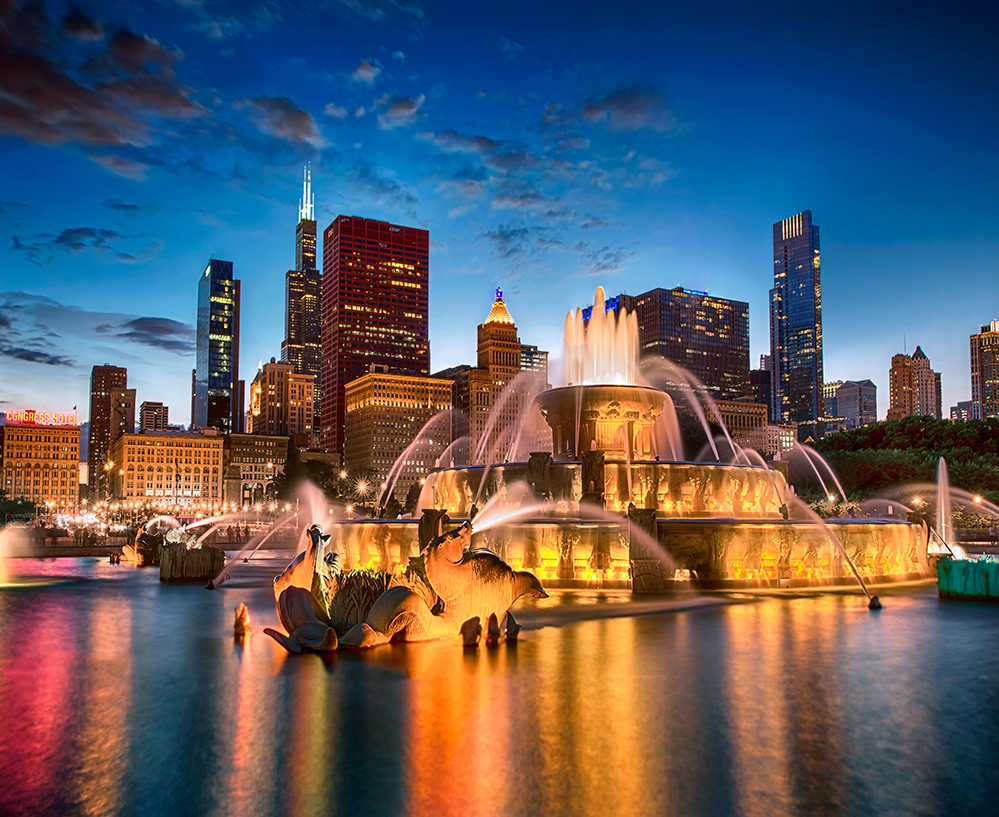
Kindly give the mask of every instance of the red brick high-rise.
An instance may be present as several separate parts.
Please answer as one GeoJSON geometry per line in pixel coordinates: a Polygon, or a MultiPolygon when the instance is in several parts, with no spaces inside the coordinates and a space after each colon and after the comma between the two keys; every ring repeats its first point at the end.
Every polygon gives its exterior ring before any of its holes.
{"type": "Polygon", "coordinates": [[[325,229],[323,252],[321,402],[320,446],[342,458],[344,448],[345,384],[369,372],[371,363],[387,366],[391,372],[428,377],[430,362],[428,330],[429,231],[358,217],[340,215],[325,229]]]}

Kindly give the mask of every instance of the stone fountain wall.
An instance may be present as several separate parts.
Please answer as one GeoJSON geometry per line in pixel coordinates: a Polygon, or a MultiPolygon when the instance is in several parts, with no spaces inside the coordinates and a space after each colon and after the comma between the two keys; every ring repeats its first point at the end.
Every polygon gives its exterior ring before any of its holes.
{"type": "Polygon", "coordinates": [[[629,506],[654,510],[659,518],[712,518],[781,519],[781,496],[786,489],[784,477],[778,472],[758,467],[700,463],[626,462],[604,460],[593,474],[586,473],[586,464],[581,462],[551,463],[542,468],[530,462],[445,470],[431,474],[428,480],[433,507],[445,510],[453,517],[467,517],[474,502],[480,507],[495,495],[505,496],[514,483],[522,482],[531,487],[534,494],[546,503],[546,512],[556,516],[577,516],[585,493],[598,498],[587,497],[591,504],[602,502],[603,509],[623,515],[627,514],[629,506]]]}
{"type": "MultiPolygon", "coordinates": [[[[926,561],[924,533],[919,526],[901,522],[830,520],[827,528],[806,520],[660,519],[634,509],[631,520],[535,519],[510,523],[473,535],[473,546],[490,548],[514,568],[533,571],[546,587],[578,587],[633,588],[637,592],[662,592],[692,581],[701,587],[718,589],[834,586],[854,584],[853,574],[830,537],[835,534],[867,583],[876,583],[921,579],[932,575],[926,561]]],[[[419,550],[418,520],[360,520],[331,527],[332,545],[341,556],[345,569],[361,568],[395,571],[404,569],[419,550]]]]}

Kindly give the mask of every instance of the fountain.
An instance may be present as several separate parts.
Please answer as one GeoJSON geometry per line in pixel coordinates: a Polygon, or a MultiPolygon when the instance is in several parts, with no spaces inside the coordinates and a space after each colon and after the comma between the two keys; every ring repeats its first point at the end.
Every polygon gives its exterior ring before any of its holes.
{"type": "MultiPolygon", "coordinates": [[[[585,325],[580,309],[566,317],[563,362],[567,383],[537,395],[533,401],[551,432],[552,451],[518,451],[516,441],[539,439],[535,429],[502,428],[495,451],[505,442],[509,456],[492,462],[438,468],[426,478],[414,519],[363,519],[334,523],[329,537],[315,524],[309,530],[310,542],[274,584],[278,612],[288,634],[266,631],[291,651],[319,651],[461,635],[468,647],[476,645],[484,628],[491,644],[504,632],[517,632],[508,607],[523,594],[545,595],[541,587],[614,588],[653,593],[694,586],[704,589],[825,587],[858,583],[873,610],[881,607],[868,585],[929,577],[923,528],[898,519],[820,519],[789,490],[784,474],[737,447],[726,430],[716,445],[699,394],[717,419],[721,415],[702,385],[667,360],[659,367],[700,422],[715,462],[685,462],[675,406],[671,395],[642,379],[638,363],[638,326],[634,315],[604,312],[604,292],[598,287],[590,320],[585,325]],[[720,444],[728,446],[732,462],[721,462],[720,444]],[[446,532],[451,521],[465,520],[459,528],[446,532]]],[[[817,454],[801,448],[801,456],[831,497],[816,461],[828,468],[817,454]]]]}
{"type": "MultiPolygon", "coordinates": [[[[692,582],[703,589],[784,588],[886,583],[929,577],[923,529],[898,519],[831,519],[820,525],[802,513],[786,514],[791,495],[783,474],[735,447],[731,463],[684,461],[674,404],[670,394],[643,381],[637,359],[637,325],[634,315],[603,312],[604,294],[598,287],[592,316],[585,326],[580,310],[566,317],[563,366],[567,383],[538,395],[536,402],[552,434],[552,451],[511,451],[510,462],[441,467],[428,476],[414,517],[434,513],[455,521],[472,519],[477,507],[492,504],[494,519],[486,530],[481,515],[473,520],[473,546],[491,548],[513,568],[533,571],[546,587],[632,589],[637,592],[660,592],[692,582]]],[[[419,552],[418,518],[390,520],[362,519],[333,523],[328,529],[345,568],[366,567],[378,570],[402,570],[410,554],[419,552]]],[[[692,401],[698,389],[692,378],[679,387],[692,401]]],[[[681,369],[668,363],[669,381],[677,383],[681,369]]]]}

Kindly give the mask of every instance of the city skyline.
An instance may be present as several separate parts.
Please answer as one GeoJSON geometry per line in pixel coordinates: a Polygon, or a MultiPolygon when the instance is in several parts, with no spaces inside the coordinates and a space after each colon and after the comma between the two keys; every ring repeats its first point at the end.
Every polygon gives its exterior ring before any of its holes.
{"type": "Polygon", "coordinates": [[[449,3],[331,3],[304,10],[274,2],[267,17],[237,18],[228,3],[170,7],[48,3],[43,8],[50,49],[35,51],[21,3],[0,24],[0,61],[19,55],[64,95],[45,96],[11,83],[12,104],[0,114],[0,158],[7,180],[0,204],[4,277],[0,302],[0,408],[58,412],[87,403],[90,369],[105,362],[127,368],[140,400],[162,400],[185,424],[194,344],[193,274],[212,256],[232,260],[243,287],[241,356],[244,370],[281,353],[284,291],[303,165],[311,161],[319,231],[342,213],[430,230],[430,370],[474,362],[470,339],[495,286],[503,287],[523,340],[558,353],[564,313],[588,302],[598,283],[611,295],[679,286],[750,304],[751,361],[768,351],[767,293],[772,284],[769,224],[810,208],[823,231],[824,380],[871,380],[879,386],[879,418],[886,413],[891,356],[921,344],[942,376],[944,410],[971,397],[968,337],[999,315],[993,287],[997,240],[987,216],[997,161],[987,136],[995,124],[995,58],[974,11],[958,7],[943,26],[927,7],[865,13],[861,27],[852,8],[795,13],[731,6],[708,24],[695,9],[648,6],[637,23],[604,19],[599,6],[583,4],[572,23],[561,6],[466,13],[459,24],[449,3]],[[780,59],[758,50],[763,34],[787,40],[780,59]],[[96,78],[84,71],[88,58],[105,73],[96,78]],[[808,71],[786,70],[808,53],[808,71]],[[350,33],[331,45],[330,31],[350,33]]]}

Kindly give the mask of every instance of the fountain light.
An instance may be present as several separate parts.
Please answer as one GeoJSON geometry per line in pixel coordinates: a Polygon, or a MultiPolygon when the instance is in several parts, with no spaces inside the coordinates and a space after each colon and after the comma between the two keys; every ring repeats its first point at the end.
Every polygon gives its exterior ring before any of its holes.
{"type": "Polygon", "coordinates": [[[922,499],[920,497],[916,497],[913,499],[913,503],[918,506],[922,503],[922,499]]]}
{"type": "Polygon", "coordinates": [[[982,497],[976,494],[973,498],[974,502],[978,504],[982,503],[982,497]]]}
{"type": "Polygon", "coordinates": [[[828,494],[828,499],[829,501],[834,503],[836,500],[836,495],[832,493],[828,494]]]}

